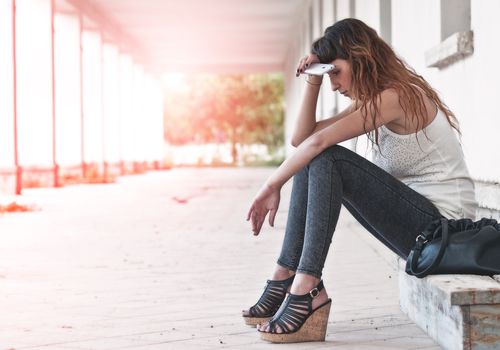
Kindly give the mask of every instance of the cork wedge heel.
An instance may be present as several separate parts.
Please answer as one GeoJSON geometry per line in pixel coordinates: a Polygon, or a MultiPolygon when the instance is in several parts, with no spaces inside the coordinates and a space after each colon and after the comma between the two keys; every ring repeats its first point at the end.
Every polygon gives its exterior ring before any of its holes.
{"type": "Polygon", "coordinates": [[[295,276],[292,276],[284,280],[268,280],[263,293],[257,303],[250,308],[248,315],[243,315],[244,323],[254,327],[271,319],[277,311],[283,302],[289,288],[292,284],[295,276]]]}
{"type": "Polygon", "coordinates": [[[251,327],[255,327],[260,324],[262,324],[270,320],[273,317],[257,317],[243,316],[245,324],[251,326],[251,327]]]}
{"type": "Polygon", "coordinates": [[[322,280],[318,285],[308,293],[304,295],[299,295],[289,294],[282,307],[269,322],[269,331],[259,331],[263,340],[275,343],[291,343],[302,342],[323,341],[325,340],[328,321],[331,304],[331,299],[329,299],[314,310],[312,310],[312,301],[319,293],[323,288],[322,280]]]}

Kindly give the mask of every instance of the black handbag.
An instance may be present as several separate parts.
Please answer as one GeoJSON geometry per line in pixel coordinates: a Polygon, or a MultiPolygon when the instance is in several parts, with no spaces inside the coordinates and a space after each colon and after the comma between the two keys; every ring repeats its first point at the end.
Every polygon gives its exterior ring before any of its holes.
{"type": "Polygon", "coordinates": [[[408,256],[405,269],[406,273],[422,278],[430,274],[466,274],[489,275],[500,274],[500,225],[496,220],[484,218],[475,222],[470,219],[450,219],[442,218],[431,222],[426,228],[416,239],[416,244],[408,256]]]}

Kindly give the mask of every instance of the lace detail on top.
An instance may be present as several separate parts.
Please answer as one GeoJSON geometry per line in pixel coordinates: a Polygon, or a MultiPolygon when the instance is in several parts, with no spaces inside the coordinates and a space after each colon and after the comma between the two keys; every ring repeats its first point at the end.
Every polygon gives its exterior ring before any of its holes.
{"type": "Polygon", "coordinates": [[[373,149],[373,162],[383,169],[432,201],[444,216],[455,219],[466,217],[474,219],[477,206],[474,190],[474,184],[469,175],[461,145],[455,132],[448,122],[446,116],[439,109],[434,119],[424,130],[408,135],[401,135],[393,132],[383,125],[379,129],[379,143],[380,149],[375,145],[373,149]]]}

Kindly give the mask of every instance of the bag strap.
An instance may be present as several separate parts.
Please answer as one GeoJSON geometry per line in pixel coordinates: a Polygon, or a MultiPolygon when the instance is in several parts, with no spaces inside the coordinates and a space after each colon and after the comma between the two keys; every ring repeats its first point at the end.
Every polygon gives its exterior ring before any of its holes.
{"type": "Polygon", "coordinates": [[[424,245],[428,241],[425,236],[419,235],[417,238],[417,243],[413,253],[413,255],[410,266],[410,272],[417,277],[421,278],[426,276],[432,273],[439,264],[444,256],[445,248],[447,247],[449,239],[448,224],[447,219],[443,218],[441,220],[442,238],[438,253],[432,262],[428,267],[421,271],[417,271],[417,263],[424,245]],[[426,238],[422,243],[420,240],[421,236],[422,237],[426,238]]]}

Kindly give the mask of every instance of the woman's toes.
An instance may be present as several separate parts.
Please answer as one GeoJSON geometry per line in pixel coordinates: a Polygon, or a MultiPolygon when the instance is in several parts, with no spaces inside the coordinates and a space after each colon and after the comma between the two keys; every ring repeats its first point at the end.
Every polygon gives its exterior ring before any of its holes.
{"type": "Polygon", "coordinates": [[[263,324],[260,324],[258,327],[259,331],[264,332],[265,332],[268,326],[268,322],[267,322],[263,324]]]}

